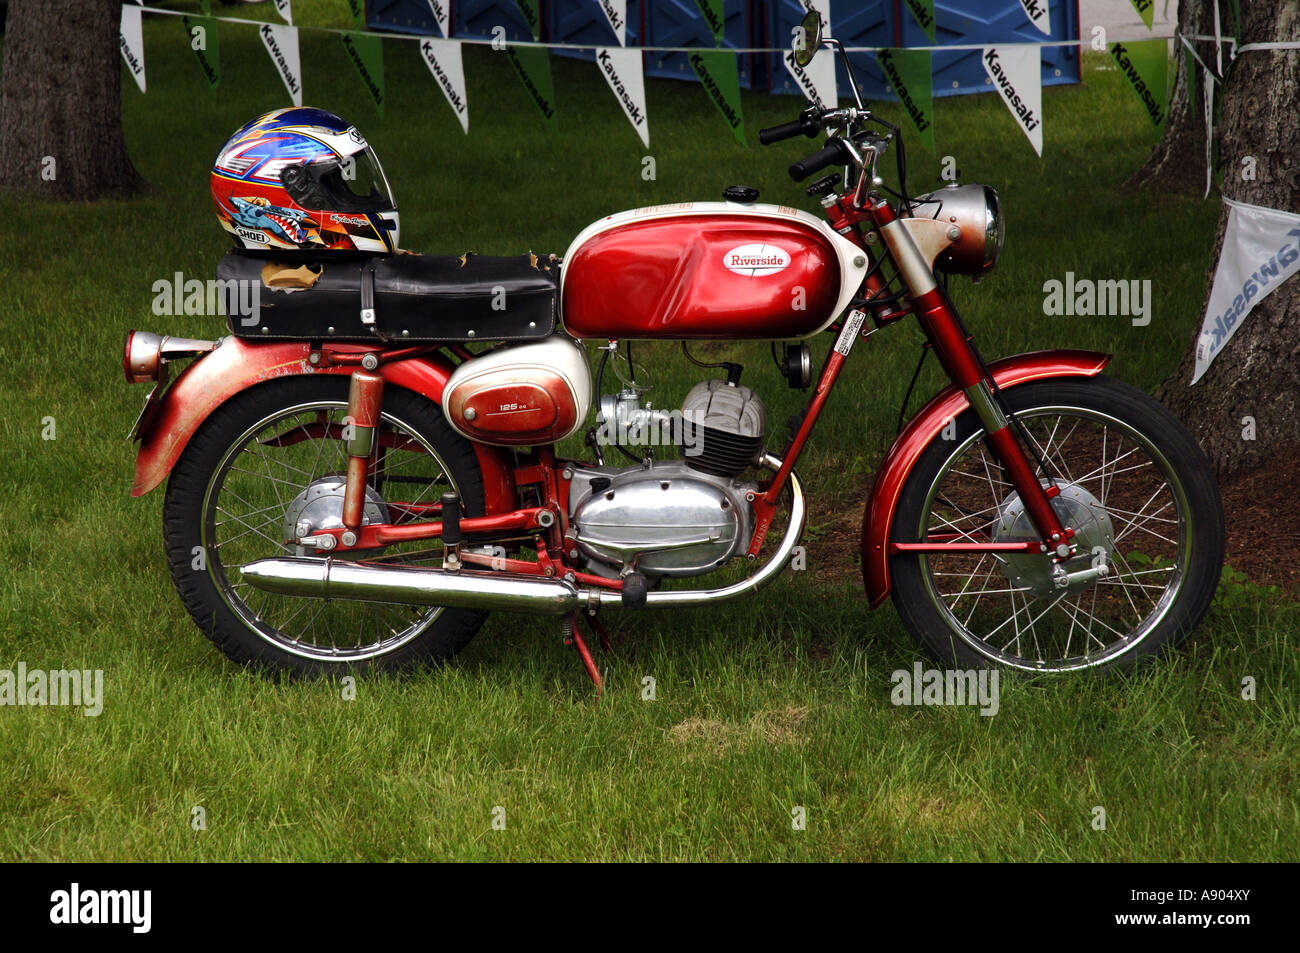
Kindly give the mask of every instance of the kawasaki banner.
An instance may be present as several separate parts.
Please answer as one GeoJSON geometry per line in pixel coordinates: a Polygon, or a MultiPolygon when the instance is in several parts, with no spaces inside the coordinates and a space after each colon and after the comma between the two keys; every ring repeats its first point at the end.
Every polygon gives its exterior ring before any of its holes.
{"type": "Polygon", "coordinates": [[[374,35],[353,32],[342,34],[342,41],[349,58],[357,69],[363,83],[374,100],[379,114],[383,115],[385,99],[382,48],[382,38],[374,35]]]}
{"type": "MultiPolygon", "coordinates": [[[[809,101],[824,107],[832,108],[837,104],[836,63],[833,51],[816,56],[808,66],[802,68],[795,62],[793,48],[784,53],[783,61],[787,70],[796,81],[805,96],[809,101]]],[[[826,35],[830,33],[829,0],[812,0],[809,8],[817,11],[821,17],[826,35]]]]}
{"type": "Polygon", "coordinates": [[[627,24],[626,9],[626,0],[598,0],[599,5],[617,38],[620,46],[626,46],[626,28],[627,24]]]}
{"type": "Polygon", "coordinates": [[[1117,42],[1112,45],[1110,51],[1120,73],[1127,81],[1141,102],[1156,131],[1162,128],[1167,108],[1167,47],[1164,38],[1131,42],[1117,42]]]}
{"type": "Polygon", "coordinates": [[[278,13],[283,18],[286,23],[292,25],[291,0],[273,0],[278,13]]]}
{"type": "Polygon", "coordinates": [[[302,106],[302,86],[297,31],[296,27],[264,23],[259,28],[259,35],[295,105],[302,106]]]}
{"type": "Polygon", "coordinates": [[[1043,143],[1041,113],[1041,53],[1037,46],[1009,46],[1000,48],[984,48],[982,59],[986,73],[1040,157],[1043,143]]]}
{"type": "Polygon", "coordinates": [[[557,129],[555,102],[549,65],[549,55],[547,49],[540,47],[526,47],[510,45],[506,49],[506,53],[529,94],[536,104],[553,131],[557,129]]]}
{"type": "Polygon", "coordinates": [[[639,49],[599,48],[596,52],[596,62],[623,110],[645,146],[649,147],[649,138],[642,64],[642,53],[639,49]]]}
{"type": "Polygon", "coordinates": [[[355,26],[363,31],[366,27],[365,17],[364,0],[346,0],[349,11],[351,13],[355,26]]]}
{"type": "Polygon", "coordinates": [[[1151,29],[1153,25],[1153,19],[1155,0],[1131,0],[1132,5],[1138,13],[1147,28],[1151,29]]]}
{"type": "Polygon", "coordinates": [[[205,16],[185,16],[180,17],[187,36],[190,48],[194,53],[211,91],[219,85],[220,75],[217,19],[205,16]]]}
{"type": "Polygon", "coordinates": [[[528,26],[534,40],[540,40],[540,16],[538,4],[538,0],[515,0],[516,5],[522,14],[528,26]]]}
{"type": "Polygon", "coordinates": [[[146,92],[146,84],[142,22],[142,9],[138,6],[123,5],[121,11],[119,40],[122,57],[141,92],[146,92]]]}
{"type": "Polygon", "coordinates": [[[716,46],[721,46],[725,31],[725,17],[723,7],[723,0],[696,0],[696,4],[705,18],[714,36],[716,46]]]}
{"type": "Polygon", "coordinates": [[[1196,349],[1192,384],[1198,381],[1256,304],[1300,269],[1300,215],[1224,199],[1229,211],[1222,247],[1196,349]]]}
{"type": "Polygon", "coordinates": [[[904,0],[904,5],[908,8],[916,22],[922,27],[932,44],[935,40],[935,23],[934,0],[904,0]]]}
{"type": "Polygon", "coordinates": [[[1050,16],[1048,0],[1020,0],[1020,4],[1031,23],[1044,35],[1050,35],[1050,16]]]}
{"type": "Polygon", "coordinates": [[[450,40],[426,39],[420,40],[420,50],[422,58],[434,77],[461,124],[464,132],[468,133],[468,114],[467,97],[460,44],[450,40]]]}
{"type": "Polygon", "coordinates": [[[886,81],[896,94],[926,147],[933,153],[935,149],[934,141],[931,66],[931,55],[929,50],[885,49],[878,52],[876,56],[886,81]]]}
{"type": "Polygon", "coordinates": [[[444,38],[450,37],[450,0],[428,0],[429,5],[439,29],[444,38]]]}
{"type": "Polygon", "coordinates": [[[689,59],[691,66],[701,81],[709,97],[725,120],[739,143],[746,146],[739,88],[738,68],[735,54],[719,50],[699,50],[691,53],[689,59]]]}

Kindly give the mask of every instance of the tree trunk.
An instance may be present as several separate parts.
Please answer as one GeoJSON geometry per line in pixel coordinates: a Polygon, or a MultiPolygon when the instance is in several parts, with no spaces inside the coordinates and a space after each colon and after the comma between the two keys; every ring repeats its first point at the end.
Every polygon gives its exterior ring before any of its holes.
{"type": "MultiPolygon", "coordinates": [[[[1205,186],[1205,142],[1204,93],[1199,76],[1194,84],[1185,67],[1185,49],[1179,41],[1174,42],[1175,77],[1162,139],[1141,168],[1128,179],[1124,186],[1162,192],[1203,194],[1205,186]]],[[[1178,31],[1186,35],[1213,35],[1213,0],[1179,0],[1178,31]]],[[[1215,65],[1213,44],[1194,43],[1198,53],[1211,66],[1215,65]]],[[[1224,23],[1221,28],[1226,32],[1229,24],[1224,23]]]]}
{"type": "Polygon", "coordinates": [[[89,199],[138,191],[144,184],[127,155],[122,129],[119,31],[121,0],[10,0],[4,37],[3,75],[0,79],[0,186],[28,191],[63,200],[89,199]]]}
{"type": "MultiPolygon", "coordinates": [[[[1279,450],[1300,444],[1300,276],[1295,276],[1258,302],[1195,387],[1189,385],[1194,365],[1196,336],[1176,371],[1164,382],[1157,396],[1191,429],[1222,478],[1259,465],[1279,450]]],[[[1295,149],[1295,118],[1300,112],[1300,50],[1280,51],[1253,50],[1241,54],[1233,64],[1221,92],[1222,108],[1217,138],[1224,172],[1223,191],[1227,198],[1289,212],[1300,212],[1300,158],[1295,149]]],[[[1242,4],[1242,42],[1300,41],[1300,7],[1292,0],[1257,0],[1242,4]]],[[[1217,264],[1227,220],[1227,207],[1221,213],[1215,244],[1217,264]]]]}

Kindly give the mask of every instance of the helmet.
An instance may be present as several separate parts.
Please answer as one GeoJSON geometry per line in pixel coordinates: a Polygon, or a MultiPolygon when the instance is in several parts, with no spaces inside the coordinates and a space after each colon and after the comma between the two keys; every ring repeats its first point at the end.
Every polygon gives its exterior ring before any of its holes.
{"type": "Polygon", "coordinates": [[[293,107],[272,111],[244,125],[228,140],[215,161],[211,173],[211,192],[219,220],[243,248],[386,253],[399,249],[399,217],[387,181],[373,150],[355,127],[335,114],[315,108],[293,107]]]}

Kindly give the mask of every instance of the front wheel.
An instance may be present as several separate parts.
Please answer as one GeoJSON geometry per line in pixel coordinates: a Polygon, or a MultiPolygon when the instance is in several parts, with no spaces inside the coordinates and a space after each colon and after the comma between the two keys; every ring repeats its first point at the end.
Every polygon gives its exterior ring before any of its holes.
{"type": "MultiPolygon", "coordinates": [[[[1063,524],[1075,530],[1076,555],[1058,566],[1049,555],[1010,553],[892,555],[893,601],[906,627],[935,658],[948,663],[1048,672],[1124,667],[1176,645],[1199,623],[1213,598],[1222,566],[1225,534],[1219,491],[1209,464],[1191,436],[1168,410],[1139,390],[1110,378],[1039,381],[1003,392],[1007,404],[1020,420],[1061,492],[1052,502],[1063,524]]],[[[924,450],[904,487],[893,521],[894,542],[954,541],[1013,542],[1039,538],[1006,474],[986,444],[979,419],[969,408],[924,450]]]]}

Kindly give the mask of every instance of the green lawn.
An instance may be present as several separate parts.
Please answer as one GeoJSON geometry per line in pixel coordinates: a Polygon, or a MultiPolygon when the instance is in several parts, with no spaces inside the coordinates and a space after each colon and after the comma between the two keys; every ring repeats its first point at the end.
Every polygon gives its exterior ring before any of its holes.
{"type": "MultiPolygon", "coordinates": [[[[337,680],[286,684],[236,669],[200,636],[175,596],[161,552],[161,492],[131,501],[132,447],[123,438],[145,393],[121,381],[120,340],[131,326],[202,337],[223,333],[213,318],[153,316],[151,284],[176,272],[208,278],[227,245],[207,199],[207,167],[228,135],[249,117],[286,103],[286,93],[250,27],[221,30],[222,90],[210,95],[176,21],[146,16],[148,95],[124,76],[124,115],[130,153],[152,189],[138,200],[56,206],[0,194],[0,360],[1,433],[10,451],[0,487],[0,668],[102,668],[106,694],[99,718],[60,708],[0,708],[0,859],[912,859],[1237,860],[1296,859],[1297,608],[1249,585],[1228,584],[1196,638],[1177,656],[1129,678],[1004,682],[1000,714],[986,719],[970,708],[894,708],[889,674],[922,658],[890,608],[868,612],[855,571],[815,579],[818,564],[847,564],[819,543],[845,507],[857,514],[889,440],[922,335],[908,326],[860,345],[800,468],[813,496],[807,573],[790,572],[760,599],[713,609],[609,618],[622,641],[617,656],[601,658],[610,689],[598,704],[555,623],[496,615],[460,659],[438,671],[364,679],[348,702],[337,680]],[[806,808],[807,830],[791,830],[791,809],[806,808]],[[1244,677],[1256,680],[1258,700],[1240,699],[1244,677]],[[206,809],[207,830],[191,829],[193,807],[206,809]],[[656,679],[657,700],[642,700],[643,677],[656,679]],[[1105,807],[1107,830],[1093,830],[1093,807],[1105,807]],[[506,830],[492,830],[493,808],[505,808],[506,830]],[[53,417],[57,439],[42,440],[44,418],[53,417]]],[[[550,132],[502,56],[480,48],[465,52],[472,131],[465,137],[411,43],[386,42],[387,112],[380,120],[335,35],[302,33],[306,99],[357,121],[380,153],[402,209],[404,245],[423,251],[560,252],[589,220],[631,206],[713,197],[733,182],[759,186],[765,199],[817,209],[784,174],[801,145],[740,148],[697,85],[653,80],[646,85],[656,180],[641,179],[643,147],[592,64],[553,57],[560,134],[550,132]]],[[[988,357],[1057,345],[1114,351],[1113,374],[1151,390],[1173,366],[1197,324],[1218,210],[1214,202],[1132,196],[1118,187],[1153,142],[1140,106],[1100,56],[1088,60],[1085,85],[1044,90],[1046,145],[1040,161],[996,95],[939,101],[936,140],[968,179],[999,188],[1010,229],[1000,269],[982,285],[955,284],[955,296],[988,357]],[[1151,326],[1134,328],[1126,318],[1045,318],[1041,284],[1068,271],[1099,278],[1151,278],[1156,298],[1151,326]]],[[[761,345],[725,349],[747,363],[745,381],[764,395],[775,434],[804,397],[785,388],[761,345]]],[[[643,348],[657,406],[673,406],[701,374],[665,348],[643,348]]],[[[794,98],[745,96],[748,135],[795,113],[794,98]]],[[[937,187],[939,160],[912,144],[911,190],[937,187]]],[[[296,21],[344,25],[334,2],[298,2],[296,21]]],[[[941,384],[932,365],[919,387],[927,395],[941,384]]]]}

